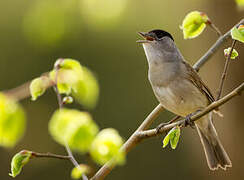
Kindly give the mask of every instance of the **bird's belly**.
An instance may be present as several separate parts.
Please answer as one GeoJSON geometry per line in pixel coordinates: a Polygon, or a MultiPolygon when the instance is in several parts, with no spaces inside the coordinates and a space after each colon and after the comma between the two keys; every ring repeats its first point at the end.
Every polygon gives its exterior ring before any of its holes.
{"type": "Polygon", "coordinates": [[[203,94],[194,86],[185,86],[188,88],[184,89],[185,85],[181,88],[181,84],[178,84],[173,87],[168,86],[168,87],[157,86],[153,88],[155,94],[157,98],[164,108],[176,114],[184,117],[192,113],[202,109],[207,106],[207,101],[203,94]]]}

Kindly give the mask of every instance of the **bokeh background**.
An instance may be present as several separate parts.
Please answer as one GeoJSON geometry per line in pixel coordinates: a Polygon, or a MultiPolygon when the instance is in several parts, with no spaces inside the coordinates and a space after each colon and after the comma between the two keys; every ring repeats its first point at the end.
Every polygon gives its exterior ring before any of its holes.
{"type": "MultiPolygon", "coordinates": [[[[10,89],[30,80],[51,69],[56,59],[60,57],[68,57],[76,59],[93,70],[97,77],[100,85],[100,96],[99,101],[95,109],[90,111],[101,128],[112,127],[117,129],[126,140],[158,103],[153,94],[147,78],[147,63],[142,47],[134,42],[139,38],[135,32],[159,28],[169,31],[173,35],[178,46],[185,58],[192,64],[197,61],[216,40],[218,35],[208,28],[198,38],[191,40],[183,40],[183,35],[179,27],[185,15],[192,10],[197,10],[205,12],[222,32],[226,32],[243,17],[243,13],[232,0],[183,0],[179,1],[165,0],[153,0],[149,1],[135,0],[15,0],[8,1],[0,0],[0,90],[10,89]]],[[[176,150],[162,149],[162,136],[146,140],[128,154],[126,165],[115,168],[107,178],[108,180],[141,179],[191,179],[238,180],[244,178],[243,164],[244,160],[244,145],[243,116],[244,96],[235,98],[220,109],[225,118],[215,117],[215,124],[224,146],[232,159],[233,167],[227,171],[211,172],[208,168],[200,142],[196,132],[190,128],[184,129],[178,146],[176,150]]],[[[55,142],[48,133],[47,123],[57,106],[55,94],[50,90],[36,102],[32,102],[29,98],[21,102],[27,114],[28,126],[25,135],[19,143],[13,149],[7,149],[0,147],[0,180],[12,179],[8,175],[11,159],[14,154],[22,149],[26,149],[43,152],[65,153],[64,148],[55,142]]],[[[24,167],[23,172],[16,178],[20,180],[58,179],[63,180],[70,179],[71,162],[54,159],[34,159],[24,167]]],[[[231,45],[230,39],[222,47],[200,71],[200,75],[214,93],[216,92],[224,63],[223,49],[231,45]]],[[[239,53],[238,60],[231,62],[224,92],[225,94],[243,81],[244,49],[239,42],[236,48],[239,53]]],[[[157,120],[154,125],[167,120],[172,114],[164,111],[157,120]]],[[[76,158],[81,162],[86,162],[88,158],[75,153],[76,158]]],[[[77,103],[76,108],[82,109],[77,103]]]]}

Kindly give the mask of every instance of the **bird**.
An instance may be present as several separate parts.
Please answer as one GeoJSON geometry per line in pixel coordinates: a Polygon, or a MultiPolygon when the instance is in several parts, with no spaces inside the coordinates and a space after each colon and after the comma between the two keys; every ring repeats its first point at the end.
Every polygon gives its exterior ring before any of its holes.
{"type": "MultiPolygon", "coordinates": [[[[137,32],[143,39],[136,42],[141,43],[145,52],[148,63],[148,77],[154,93],[157,99],[164,108],[177,115],[183,117],[189,117],[193,114],[203,109],[216,100],[210,90],[190,64],[188,64],[177,47],[171,34],[163,30],[157,29],[147,32],[137,32]]],[[[215,128],[213,124],[212,111],[196,121],[192,122],[196,127],[198,133],[204,150],[208,166],[212,170],[222,169],[225,170],[229,167],[232,167],[232,163],[221,142],[218,136],[215,128]]]]}

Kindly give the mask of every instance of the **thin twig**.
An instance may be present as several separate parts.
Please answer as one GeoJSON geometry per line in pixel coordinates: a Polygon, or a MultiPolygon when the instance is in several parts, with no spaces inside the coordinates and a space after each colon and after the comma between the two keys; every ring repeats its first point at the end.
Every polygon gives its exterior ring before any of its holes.
{"type": "Polygon", "coordinates": [[[216,25],[211,22],[208,23],[208,25],[219,35],[217,36],[222,36],[222,34],[220,30],[215,26],[216,25]]]}
{"type": "MultiPolygon", "coordinates": [[[[60,67],[60,65],[59,65],[63,60],[64,59],[60,59],[59,64],[56,64],[55,68],[56,72],[55,79],[55,83],[54,88],[57,96],[59,107],[59,109],[62,109],[63,107],[63,103],[61,94],[59,93],[58,86],[58,74],[60,67]]],[[[78,168],[81,172],[82,170],[78,163],[74,157],[67,142],[65,142],[65,148],[68,154],[70,160],[76,168],[78,168]]],[[[87,176],[84,174],[82,174],[82,179],[84,180],[88,180],[87,176]]]]}
{"type": "Polygon", "coordinates": [[[221,79],[218,91],[217,92],[217,96],[216,100],[219,100],[221,96],[223,90],[224,84],[226,78],[227,72],[231,58],[231,55],[233,51],[234,47],[236,43],[236,39],[235,41],[234,39],[231,47],[231,49],[227,58],[226,59],[225,65],[224,68],[221,79]]]}
{"type": "MultiPolygon", "coordinates": [[[[214,102],[204,109],[191,117],[192,122],[196,121],[197,120],[208,113],[212,111],[220,106],[224,104],[230,100],[234,97],[241,94],[241,93],[244,89],[244,81],[243,83],[228,94],[219,100],[214,102]]],[[[165,126],[158,130],[157,128],[149,130],[142,131],[137,133],[138,138],[143,139],[156,136],[167,131],[172,128],[178,125],[179,126],[185,124],[186,120],[185,119],[165,126]]]]}
{"type": "MultiPolygon", "coordinates": [[[[143,121],[141,125],[130,137],[121,148],[123,150],[127,153],[138,143],[140,139],[137,136],[138,129],[143,125],[145,128],[143,130],[150,126],[150,125],[158,116],[163,109],[161,105],[159,104],[145,120],[143,121]],[[152,113],[155,115],[151,116],[152,113]],[[152,120],[149,119],[152,118],[152,120]]],[[[199,71],[200,67],[202,67],[211,57],[220,47],[227,39],[231,34],[231,30],[229,30],[229,31],[219,38],[216,42],[197,62],[193,67],[196,71],[199,71]]],[[[115,166],[113,162],[113,160],[110,160],[98,170],[96,174],[90,179],[93,180],[101,180],[105,178],[112,170],[115,166]]],[[[234,26],[237,26],[241,24],[244,23],[244,19],[242,19],[239,23],[234,26]]]]}
{"type": "MultiPolygon", "coordinates": [[[[231,31],[232,27],[229,31],[222,36],[219,37],[219,38],[210,48],[197,62],[193,67],[196,71],[199,71],[200,67],[202,67],[212,56],[220,47],[230,36],[231,35],[231,31]]],[[[240,24],[244,23],[244,19],[241,20],[241,21],[234,26],[235,27],[239,26],[240,24]]]]}
{"type": "Polygon", "coordinates": [[[47,158],[52,158],[63,159],[70,160],[71,157],[69,156],[60,155],[51,153],[47,152],[49,153],[43,153],[33,152],[33,150],[31,154],[33,157],[44,158],[42,157],[47,158]]]}

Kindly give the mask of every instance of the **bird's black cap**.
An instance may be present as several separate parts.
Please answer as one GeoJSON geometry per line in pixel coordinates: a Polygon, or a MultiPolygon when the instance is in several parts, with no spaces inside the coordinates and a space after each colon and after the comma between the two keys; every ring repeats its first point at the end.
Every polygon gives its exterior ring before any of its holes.
{"type": "Polygon", "coordinates": [[[151,30],[153,31],[148,32],[149,35],[154,36],[158,39],[160,39],[166,36],[170,38],[174,41],[174,40],[171,34],[163,30],[157,29],[155,30],[151,30]]]}

